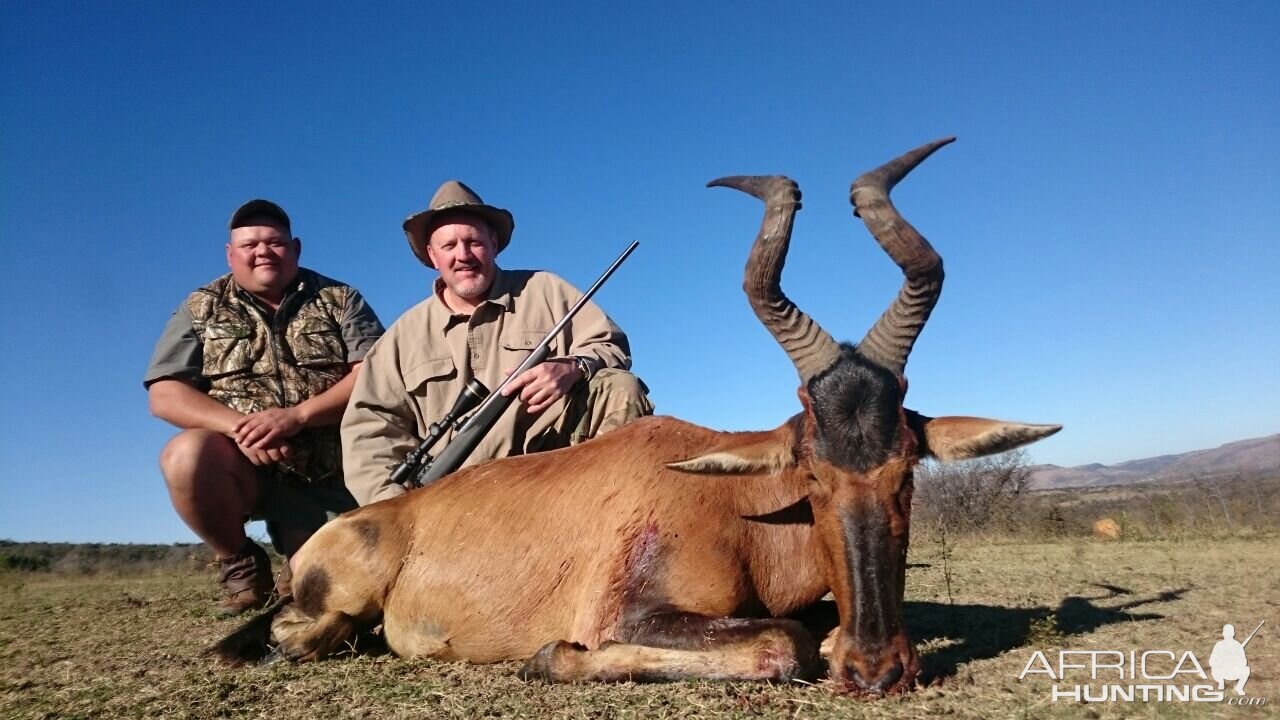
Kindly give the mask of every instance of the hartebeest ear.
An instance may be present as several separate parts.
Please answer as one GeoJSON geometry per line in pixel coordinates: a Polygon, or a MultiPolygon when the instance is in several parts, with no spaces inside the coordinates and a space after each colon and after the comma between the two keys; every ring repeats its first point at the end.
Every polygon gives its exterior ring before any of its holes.
{"type": "Polygon", "coordinates": [[[776,473],[796,463],[793,448],[793,434],[785,425],[777,430],[764,432],[725,433],[722,442],[712,450],[696,457],[667,464],[668,468],[691,473],[742,474],[776,473]]]}
{"type": "Polygon", "coordinates": [[[996,454],[1020,447],[1052,435],[1061,429],[1062,425],[1017,423],[975,417],[951,416],[932,418],[908,410],[908,422],[915,430],[923,445],[923,453],[942,461],[962,460],[996,454]]]}

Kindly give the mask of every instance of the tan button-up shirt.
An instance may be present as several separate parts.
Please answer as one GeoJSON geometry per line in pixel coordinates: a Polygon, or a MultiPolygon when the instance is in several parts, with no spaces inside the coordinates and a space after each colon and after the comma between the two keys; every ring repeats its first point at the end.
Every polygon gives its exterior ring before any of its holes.
{"type": "MultiPolygon", "coordinates": [[[[556,275],[545,271],[499,270],[488,299],[470,315],[454,313],[442,299],[443,282],[437,279],[433,295],[401,316],[366,355],[341,425],[343,466],[347,487],[361,506],[406,492],[388,479],[392,470],[451,407],[465,384],[474,376],[495,392],[509,370],[515,369],[583,294],[556,275]]],[[[549,357],[582,356],[599,368],[630,369],[630,352],[626,336],[596,304],[588,303],[553,341],[549,357]]],[[[564,409],[564,398],[536,416],[529,416],[519,401],[513,403],[468,459],[467,465],[494,458],[523,454],[537,437],[552,428],[564,409]]],[[[451,428],[431,451],[436,456],[455,434],[451,428]]]]}

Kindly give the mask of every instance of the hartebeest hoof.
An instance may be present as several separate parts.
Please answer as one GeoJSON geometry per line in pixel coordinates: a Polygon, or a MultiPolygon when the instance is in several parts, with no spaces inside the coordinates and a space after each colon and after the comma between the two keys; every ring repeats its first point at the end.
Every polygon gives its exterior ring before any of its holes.
{"type": "Polygon", "coordinates": [[[352,617],[342,612],[325,612],[315,618],[295,604],[289,604],[272,623],[272,637],[278,642],[273,651],[292,661],[307,662],[319,660],[342,652],[351,648],[358,630],[356,623],[352,617]]]}
{"type": "Polygon", "coordinates": [[[769,206],[785,203],[795,203],[798,209],[801,199],[801,193],[796,183],[788,177],[779,175],[763,176],[727,176],[707,182],[707,187],[727,187],[736,189],[764,201],[769,206]]]}
{"type": "Polygon", "coordinates": [[[541,680],[552,682],[563,682],[574,677],[582,655],[589,651],[584,645],[561,640],[546,644],[524,665],[518,673],[519,678],[526,681],[541,680]]]}
{"type": "Polygon", "coordinates": [[[267,666],[276,664],[289,659],[280,653],[278,648],[272,648],[269,653],[256,663],[260,666],[267,666]]]}

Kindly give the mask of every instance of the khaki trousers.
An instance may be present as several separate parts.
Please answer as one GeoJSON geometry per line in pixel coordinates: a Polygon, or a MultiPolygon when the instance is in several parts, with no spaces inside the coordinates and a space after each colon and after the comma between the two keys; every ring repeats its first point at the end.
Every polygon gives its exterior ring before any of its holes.
{"type": "Polygon", "coordinates": [[[566,399],[564,412],[551,428],[529,443],[529,452],[539,452],[575,445],[615,429],[637,418],[653,414],[654,406],[647,396],[647,388],[639,378],[630,372],[607,368],[599,370],[586,385],[574,389],[566,399]]]}

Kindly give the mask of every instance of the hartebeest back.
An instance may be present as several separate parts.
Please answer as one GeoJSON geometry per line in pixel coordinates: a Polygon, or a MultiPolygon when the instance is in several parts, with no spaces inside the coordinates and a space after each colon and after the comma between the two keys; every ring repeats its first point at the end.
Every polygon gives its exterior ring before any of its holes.
{"type": "Polygon", "coordinates": [[[798,621],[785,618],[833,592],[840,615],[828,671],[838,687],[854,692],[898,691],[912,686],[919,666],[902,615],[914,465],[926,454],[949,461],[1000,452],[1046,437],[1060,428],[960,417],[933,419],[903,408],[906,360],[942,289],[942,261],[927,241],[901,217],[888,198],[892,186],[949,139],[923,146],[859,178],[850,189],[855,212],[905,274],[905,285],[887,310],[858,345],[839,344],[781,292],[780,277],[801,195],[795,183],[784,177],[729,177],[710,183],[742,190],[764,201],[765,217],[747,264],[744,287],[751,306],[791,359],[799,374],[802,412],[772,431],[725,434],[666,417],[643,419],[595,440],[568,449],[495,461],[458,472],[421,491],[359,509],[322,528],[294,558],[295,599],[246,626],[215,648],[223,658],[240,661],[269,621],[279,657],[316,660],[341,650],[357,631],[382,622],[387,643],[396,654],[486,662],[528,658],[521,676],[558,680],[655,680],[693,677],[784,680],[817,676],[822,671],[817,641],[798,621]]]}

